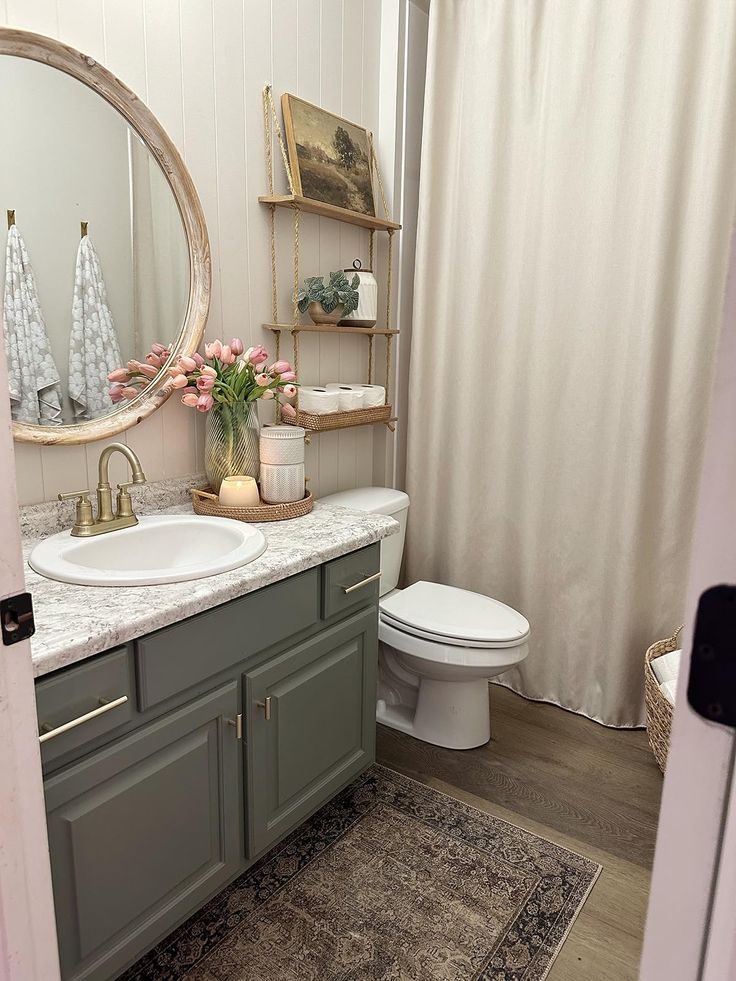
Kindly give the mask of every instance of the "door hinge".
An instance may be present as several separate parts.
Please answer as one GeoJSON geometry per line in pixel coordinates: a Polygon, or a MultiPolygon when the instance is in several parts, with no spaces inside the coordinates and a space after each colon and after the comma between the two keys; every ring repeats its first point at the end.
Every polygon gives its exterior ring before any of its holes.
{"type": "Polygon", "coordinates": [[[687,694],[688,702],[693,709],[706,720],[736,728],[736,585],[719,585],[706,590],[700,597],[695,626],[687,694]]]}
{"type": "Polygon", "coordinates": [[[0,622],[3,645],[11,645],[29,638],[35,633],[35,624],[31,593],[26,592],[0,600],[0,622]]]}

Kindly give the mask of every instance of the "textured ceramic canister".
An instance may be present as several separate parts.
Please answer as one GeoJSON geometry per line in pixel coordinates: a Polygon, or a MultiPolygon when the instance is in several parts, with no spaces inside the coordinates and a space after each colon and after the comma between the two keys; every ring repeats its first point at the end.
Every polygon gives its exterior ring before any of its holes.
{"type": "Polygon", "coordinates": [[[260,458],[262,464],[276,465],[295,464],[303,464],[305,457],[305,431],[301,426],[277,425],[275,426],[265,426],[261,429],[260,440],[260,458]]]}
{"type": "Polygon", "coordinates": [[[358,327],[374,327],[377,321],[378,285],[371,269],[364,269],[360,259],[355,259],[351,269],[345,269],[344,273],[357,273],[360,283],[358,289],[359,298],[357,309],[339,321],[342,325],[358,327]]]}

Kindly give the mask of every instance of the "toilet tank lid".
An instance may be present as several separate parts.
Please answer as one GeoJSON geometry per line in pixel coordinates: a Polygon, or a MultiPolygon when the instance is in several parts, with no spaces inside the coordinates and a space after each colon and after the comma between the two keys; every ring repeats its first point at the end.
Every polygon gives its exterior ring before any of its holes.
{"type": "Polygon", "coordinates": [[[360,511],[389,515],[393,515],[409,507],[409,496],[401,491],[389,488],[375,487],[363,487],[339,492],[320,498],[322,502],[360,511]]]}

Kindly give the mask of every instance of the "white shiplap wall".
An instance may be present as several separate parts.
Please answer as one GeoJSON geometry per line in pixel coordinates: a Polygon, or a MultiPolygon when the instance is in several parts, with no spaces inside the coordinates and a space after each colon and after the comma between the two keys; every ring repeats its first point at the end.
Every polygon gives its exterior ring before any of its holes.
{"type": "MultiPolygon", "coordinates": [[[[394,0],[337,0],[0,0],[0,22],[56,37],[99,60],[146,100],[183,154],[199,192],[206,215],[213,255],[213,292],[207,337],[240,335],[252,343],[262,342],[273,351],[273,337],[259,326],[270,318],[270,264],[267,212],[256,200],[265,190],[261,89],[269,78],[277,95],[288,90],[367,126],[377,134],[391,129],[379,122],[381,36],[381,18],[392,15],[394,0]]],[[[173,398],[158,413],[120,437],[138,453],[150,480],[186,473],[202,467],[203,419],[173,398]]],[[[57,493],[94,485],[102,442],[76,447],[35,447],[16,443],[17,484],[21,504],[53,499],[57,493]]],[[[384,473],[374,474],[374,450],[386,437],[368,427],[315,437],[307,452],[307,470],[317,495],[382,479],[384,473]]],[[[301,275],[319,274],[349,264],[357,254],[367,259],[367,232],[303,215],[301,233],[301,275]]],[[[366,370],[367,343],[359,338],[303,337],[300,378],[305,383],[360,380],[366,370]]],[[[280,316],[287,316],[291,302],[291,224],[286,211],[278,217],[280,316]]],[[[378,146],[389,197],[394,146],[378,146]]],[[[376,354],[379,365],[384,352],[379,341],[376,354]]],[[[289,357],[288,340],[281,352],[289,357]]]]}

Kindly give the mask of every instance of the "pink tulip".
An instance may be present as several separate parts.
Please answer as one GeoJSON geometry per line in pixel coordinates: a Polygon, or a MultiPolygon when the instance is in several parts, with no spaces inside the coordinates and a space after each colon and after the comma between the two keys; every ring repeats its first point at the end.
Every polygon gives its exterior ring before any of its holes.
{"type": "Polygon", "coordinates": [[[263,392],[259,398],[262,400],[267,401],[273,399],[275,396],[273,390],[269,389],[263,392]]]}
{"type": "Polygon", "coordinates": [[[127,370],[131,373],[139,371],[141,366],[140,362],[135,360],[131,360],[127,362],[127,370]]]}
{"type": "Polygon", "coordinates": [[[202,375],[197,379],[196,386],[200,392],[207,392],[211,391],[215,383],[215,379],[208,375],[202,375]]]}
{"type": "Polygon", "coordinates": [[[262,345],[258,345],[250,348],[245,353],[245,359],[255,366],[260,365],[268,360],[268,353],[262,345]]]}
{"type": "Polygon", "coordinates": [[[199,397],[196,406],[197,410],[201,412],[206,412],[210,410],[214,403],[212,395],[208,394],[204,394],[199,397]]]}
{"type": "Polygon", "coordinates": [[[292,371],[292,366],[288,361],[280,360],[273,363],[268,369],[269,374],[274,375],[292,371]]]}
{"type": "Polygon", "coordinates": [[[232,338],[229,346],[232,352],[236,356],[240,356],[244,351],[244,345],[242,340],[238,338],[232,338]]]}
{"type": "Polygon", "coordinates": [[[281,411],[282,415],[287,417],[296,418],[296,411],[292,405],[286,403],[281,405],[281,411]]]}
{"type": "Polygon", "coordinates": [[[149,364],[140,364],[138,370],[140,373],[149,378],[154,378],[158,373],[159,369],[149,364]]]}
{"type": "Polygon", "coordinates": [[[192,356],[192,357],[198,367],[202,367],[204,360],[202,356],[196,351],[192,356]]]}
{"type": "Polygon", "coordinates": [[[222,345],[221,354],[221,361],[227,365],[232,364],[235,360],[235,356],[232,352],[230,346],[225,344],[226,345],[222,345]]]}
{"type": "Polygon", "coordinates": [[[213,378],[217,378],[217,373],[215,369],[211,366],[207,365],[203,365],[200,369],[201,375],[205,376],[209,376],[213,378]]]}
{"type": "Polygon", "coordinates": [[[266,387],[270,385],[273,379],[268,374],[264,373],[260,373],[255,375],[255,384],[261,387],[266,387]]]}
{"type": "Polygon", "coordinates": [[[109,395],[112,402],[116,404],[122,401],[123,399],[122,391],[124,387],[121,383],[112,385],[109,389],[109,395]]]}
{"type": "Polygon", "coordinates": [[[177,364],[168,367],[168,373],[171,378],[176,378],[177,376],[181,376],[185,377],[183,369],[177,364]]]}
{"type": "Polygon", "coordinates": [[[182,389],[188,386],[188,381],[187,377],[183,374],[179,374],[172,379],[171,384],[174,389],[182,389]]]}
{"type": "Polygon", "coordinates": [[[183,389],[183,394],[194,394],[198,396],[199,392],[195,385],[189,385],[183,389]]]}
{"type": "Polygon", "coordinates": [[[147,354],[145,359],[147,364],[153,366],[157,368],[161,367],[163,363],[162,359],[154,353],[147,354]]]}
{"type": "Polygon", "coordinates": [[[187,393],[181,396],[181,401],[183,405],[190,407],[195,407],[198,405],[199,397],[198,395],[191,393],[187,393]]]}
{"type": "Polygon", "coordinates": [[[281,390],[285,396],[291,398],[295,396],[297,392],[296,386],[290,384],[286,384],[281,390]]]}
{"type": "Polygon", "coordinates": [[[122,387],[120,395],[127,400],[131,400],[137,397],[139,393],[139,389],[135,387],[130,386],[128,387],[122,387]]]}
{"type": "Polygon", "coordinates": [[[294,371],[288,371],[280,373],[280,382],[290,382],[295,381],[296,375],[294,371]]]}
{"type": "Polygon", "coordinates": [[[186,372],[191,372],[195,370],[198,366],[196,361],[192,357],[186,356],[180,356],[178,359],[178,363],[181,368],[186,372]]]}
{"type": "Polygon", "coordinates": [[[109,373],[107,377],[109,381],[127,383],[130,379],[130,374],[125,368],[118,368],[109,373]]]}
{"type": "Polygon", "coordinates": [[[152,353],[162,358],[168,358],[170,353],[166,347],[160,343],[156,342],[152,343],[151,353],[152,353]]]}
{"type": "Polygon", "coordinates": [[[205,345],[205,354],[207,358],[215,358],[220,359],[222,351],[222,346],[220,340],[215,340],[214,342],[205,345]]]}

